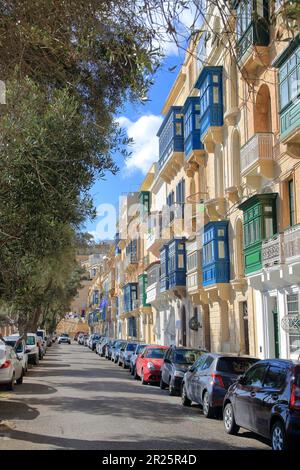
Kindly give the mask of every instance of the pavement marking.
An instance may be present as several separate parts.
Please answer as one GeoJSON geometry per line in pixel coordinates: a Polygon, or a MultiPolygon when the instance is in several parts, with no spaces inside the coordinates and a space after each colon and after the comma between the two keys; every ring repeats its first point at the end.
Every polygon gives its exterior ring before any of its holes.
{"type": "Polygon", "coordinates": [[[13,394],[5,392],[0,392],[0,400],[1,398],[5,399],[3,398],[8,398],[13,396],[13,394]]]}

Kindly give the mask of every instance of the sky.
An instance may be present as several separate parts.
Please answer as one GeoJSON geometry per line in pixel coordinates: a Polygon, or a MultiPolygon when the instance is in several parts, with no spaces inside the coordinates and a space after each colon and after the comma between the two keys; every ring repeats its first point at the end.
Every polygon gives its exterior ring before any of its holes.
{"type": "Polygon", "coordinates": [[[154,83],[148,93],[148,100],[143,104],[126,104],[117,118],[120,124],[126,131],[128,136],[133,138],[134,143],[130,149],[132,153],[131,157],[125,161],[123,157],[116,156],[116,161],[121,171],[116,175],[106,174],[106,179],[97,181],[90,191],[98,214],[96,220],[86,222],[85,230],[92,234],[96,241],[108,238],[113,238],[115,229],[113,220],[109,228],[102,221],[107,219],[107,212],[110,204],[117,208],[120,195],[129,192],[138,191],[145,175],[153,162],[158,160],[158,140],[156,134],[163,120],[161,113],[164,103],[179,71],[183,59],[177,48],[171,48],[164,61],[154,77],[154,83]]]}
{"type": "MultiPolygon", "coordinates": [[[[178,48],[168,35],[163,43],[165,59],[154,76],[154,83],[148,93],[148,100],[144,103],[132,105],[128,102],[116,117],[120,125],[126,130],[128,137],[133,138],[133,144],[130,148],[132,155],[128,160],[124,161],[123,157],[116,156],[116,161],[121,171],[116,175],[107,174],[105,180],[100,180],[92,187],[91,192],[97,212],[96,220],[86,222],[85,230],[92,234],[96,241],[114,238],[115,232],[115,225],[118,214],[118,205],[119,197],[125,193],[138,191],[145,175],[150,168],[152,163],[158,160],[158,143],[157,132],[163,120],[161,113],[164,103],[179,72],[184,59],[184,50],[178,48]]],[[[182,47],[186,46],[187,33],[193,25],[200,26],[202,20],[196,15],[196,10],[192,8],[183,8],[177,28],[181,33],[180,40],[182,47]]]]}

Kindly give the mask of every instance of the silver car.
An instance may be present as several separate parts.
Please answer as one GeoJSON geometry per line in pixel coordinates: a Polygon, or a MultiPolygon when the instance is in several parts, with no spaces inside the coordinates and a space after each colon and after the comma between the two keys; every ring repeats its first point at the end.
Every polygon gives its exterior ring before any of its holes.
{"type": "Polygon", "coordinates": [[[18,357],[22,361],[22,365],[24,373],[25,374],[27,373],[28,367],[28,354],[26,351],[26,343],[24,339],[17,334],[12,334],[14,335],[7,336],[3,338],[6,344],[12,347],[15,351],[18,357]]]}
{"type": "Polygon", "coordinates": [[[13,390],[15,383],[22,384],[23,380],[24,373],[21,359],[18,358],[14,350],[11,346],[6,345],[4,341],[0,340],[0,385],[5,385],[8,390],[13,390]]]}

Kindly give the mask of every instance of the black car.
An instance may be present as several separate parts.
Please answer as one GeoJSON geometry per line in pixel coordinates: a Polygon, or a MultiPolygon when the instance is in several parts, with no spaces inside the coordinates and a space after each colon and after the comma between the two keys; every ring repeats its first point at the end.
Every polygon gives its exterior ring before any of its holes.
{"type": "Polygon", "coordinates": [[[161,371],[160,388],[163,389],[167,387],[169,388],[169,395],[181,394],[181,389],[182,381],[185,373],[192,364],[203,354],[208,351],[192,348],[188,348],[171,346],[165,353],[164,362],[161,371]]]}
{"type": "Polygon", "coordinates": [[[273,450],[284,450],[294,446],[296,439],[300,444],[300,362],[289,360],[271,359],[261,361],[253,366],[230,387],[224,400],[223,415],[224,426],[227,433],[236,434],[241,426],[271,440],[273,450]]]}
{"type": "Polygon", "coordinates": [[[103,335],[100,335],[94,334],[91,340],[91,347],[92,351],[95,351],[97,343],[101,340],[102,336],[103,335]]]}
{"type": "Polygon", "coordinates": [[[182,404],[189,407],[193,401],[203,406],[203,413],[207,418],[214,417],[222,410],[223,402],[224,398],[229,387],[251,366],[260,359],[229,355],[224,355],[213,353],[204,353],[188,370],[185,374],[182,383],[182,388],[181,392],[182,398],[182,404]]]}

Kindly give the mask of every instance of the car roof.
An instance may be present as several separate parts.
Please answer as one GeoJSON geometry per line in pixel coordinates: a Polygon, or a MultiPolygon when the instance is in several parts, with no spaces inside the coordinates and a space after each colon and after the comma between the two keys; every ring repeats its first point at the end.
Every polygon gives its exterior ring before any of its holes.
{"type": "Polygon", "coordinates": [[[260,363],[265,364],[271,364],[280,366],[284,365],[288,366],[297,365],[299,366],[300,365],[300,361],[299,361],[292,359],[287,359],[276,358],[272,359],[266,359],[260,360],[260,363]]]}
{"type": "Polygon", "coordinates": [[[147,345],[146,348],[147,349],[155,348],[168,349],[168,346],[159,345],[155,345],[155,344],[153,345],[147,345]]]}

